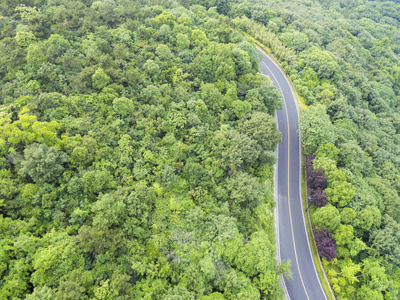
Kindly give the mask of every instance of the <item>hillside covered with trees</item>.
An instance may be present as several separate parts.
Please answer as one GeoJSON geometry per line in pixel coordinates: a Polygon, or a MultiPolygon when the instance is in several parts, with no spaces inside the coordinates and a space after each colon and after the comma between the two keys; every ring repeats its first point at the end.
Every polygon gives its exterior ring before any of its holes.
{"type": "Polygon", "coordinates": [[[218,11],[233,19],[232,26],[244,31],[266,45],[283,64],[290,75],[302,100],[308,108],[304,110],[300,132],[306,156],[305,165],[311,206],[310,210],[319,250],[325,261],[325,268],[337,299],[400,299],[400,70],[400,5],[398,1],[363,1],[299,0],[287,1],[273,0],[233,1],[230,6],[227,1],[193,1],[209,7],[218,5],[218,11]]]}
{"type": "Polygon", "coordinates": [[[277,276],[286,266],[276,266],[273,227],[272,170],[275,148],[280,139],[273,116],[281,106],[279,93],[268,79],[258,74],[258,62],[254,44],[228,26],[244,31],[266,45],[285,67],[305,105],[300,134],[307,156],[305,160],[311,214],[319,250],[337,299],[400,299],[400,34],[400,5],[397,1],[265,0],[206,0],[148,1],[108,0],[99,1],[27,0],[0,0],[0,239],[0,295],[5,299],[273,299],[281,297],[277,276]]]}
{"type": "Polygon", "coordinates": [[[96,1],[42,0],[0,0],[0,299],[69,299],[276,299],[282,296],[277,275],[285,271],[286,265],[276,266],[273,208],[272,177],[276,146],[281,138],[274,119],[275,110],[281,108],[281,96],[269,79],[260,75],[255,45],[240,34],[231,30],[216,10],[197,6],[185,8],[173,2],[113,0],[96,1]]]}

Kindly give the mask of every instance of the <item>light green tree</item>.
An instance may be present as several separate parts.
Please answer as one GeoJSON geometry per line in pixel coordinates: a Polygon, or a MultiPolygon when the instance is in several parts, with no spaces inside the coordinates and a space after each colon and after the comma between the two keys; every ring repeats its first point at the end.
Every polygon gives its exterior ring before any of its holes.
{"type": "Polygon", "coordinates": [[[356,211],[354,211],[354,209],[347,207],[346,207],[342,209],[340,213],[341,217],[341,222],[345,224],[352,224],[357,215],[356,211]]]}
{"type": "Polygon", "coordinates": [[[28,300],[51,300],[55,299],[55,295],[54,291],[50,288],[46,286],[37,286],[36,288],[35,286],[33,293],[29,295],[27,295],[25,299],[28,300]]]}
{"type": "Polygon", "coordinates": [[[350,251],[350,255],[353,257],[356,257],[359,253],[360,252],[367,249],[367,245],[359,238],[355,238],[354,240],[350,242],[348,246],[350,251]]]}
{"type": "Polygon", "coordinates": [[[238,119],[240,119],[246,115],[247,113],[251,112],[252,108],[251,104],[248,102],[246,101],[236,100],[234,101],[233,101],[232,105],[234,109],[235,115],[236,115],[238,119]]]}
{"type": "Polygon", "coordinates": [[[49,147],[43,144],[33,144],[24,150],[24,159],[21,163],[22,166],[18,173],[23,176],[28,176],[34,181],[39,183],[56,181],[61,174],[64,170],[63,164],[69,160],[67,155],[63,152],[59,152],[56,147],[49,147]]]}
{"type": "Polygon", "coordinates": [[[93,225],[98,228],[102,229],[106,227],[110,228],[122,225],[126,218],[126,207],[123,201],[116,195],[106,194],[100,196],[96,203],[92,207],[92,211],[95,214],[93,218],[93,225]]]}
{"type": "Polygon", "coordinates": [[[321,227],[321,226],[325,227],[328,231],[333,232],[334,232],[339,225],[340,223],[340,214],[337,208],[329,204],[325,206],[317,209],[313,215],[312,218],[314,224],[316,224],[321,227]]]}
{"type": "Polygon", "coordinates": [[[343,277],[347,279],[347,281],[351,284],[353,284],[359,281],[356,276],[357,273],[360,272],[362,266],[353,262],[350,259],[345,262],[345,264],[341,267],[342,275],[343,277]]]}
{"type": "Polygon", "coordinates": [[[354,237],[354,233],[353,226],[340,224],[336,230],[333,236],[337,245],[342,246],[344,246],[348,244],[352,241],[354,237]]]}
{"type": "Polygon", "coordinates": [[[262,148],[264,150],[274,151],[281,140],[281,134],[277,128],[275,119],[270,115],[265,113],[259,112],[255,112],[250,115],[250,118],[242,121],[239,125],[239,130],[257,142],[262,148]]]}
{"type": "Polygon", "coordinates": [[[328,144],[322,144],[322,145],[318,147],[317,151],[315,153],[315,157],[316,159],[322,157],[331,159],[337,163],[338,159],[338,154],[339,156],[340,151],[336,146],[331,143],[326,143],[328,144]]]}
{"type": "Polygon", "coordinates": [[[370,231],[371,229],[378,228],[381,224],[381,213],[377,207],[373,206],[367,206],[366,208],[361,211],[358,215],[356,220],[355,221],[355,227],[357,227],[364,231],[370,231]]]}
{"type": "Polygon", "coordinates": [[[111,79],[110,78],[104,71],[103,69],[97,69],[95,73],[93,74],[92,79],[92,84],[93,88],[97,90],[101,90],[108,85],[111,79]]]}
{"type": "Polygon", "coordinates": [[[317,150],[319,146],[330,143],[334,143],[336,139],[335,129],[326,113],[326,108],[322,105],[318,105],[312,106],[305,110],[300,120],[299,131],[302,143],[306,148],[306,153],[313,153],[317,150]]]}
{"type": "Polygon", "coordinates": [[[347,205],[354,197],[356,193],[353,185],[345,181],[335,181],[331,183],[329,183],[328,189],[324,189],[327,196],[329,202],[337,206],[338,207],[343,207],[347,205]]]}
{"type": "Polygon", "coordinates": [[[44,237],[46,244],[35,252],[32,263],[34,272],[32,273],[31,282],[36,286],[40,285],[42,286],[57,287],[60,281],[67,278],[73,270],[77,269],[84,266],[84,258],[81,252],[77,247],[76,241],[65,232],[60,232],[52,231],[44,237]]]}
{"type": "Polygon", "coordinates": [[[202,31],[198,29],[196,29],[192,31],[191,38],[191,42],[193,46],[197,46],[204,47],[208,45],[209,41],[205,33],[202,31]]]}
{"type": "Polygon", "coordinates": [[[253,233],[250,237],[250,241],[248,242],[239,250],[237,258],[235,259],[235,263],[238,268],[250,276],[254,276],[260,273],[268,274],[272,269],[273,271],[275,267],[271,260],[275,253],[275,247],[271,242],[270,238],[266,233],[262,231],[258,231],[253,233]]]}
{"type": "Polygon", "coordinates": [[[122,98],[115,98],[113,101],[113,107],[114,111],[117,115],[126,116],[133,113],[134,108],[134,104],[132,99],[129,99],[125,97],[120,97],[122,98]]]}
{"type": "Polygon", "coordinates": [[[320,50],[314,46],[310,50],[308,54],[305,59],[307,64],[313,68],[317,73],[319,77],[327,78],[331,78],[340,71],[340,67],[335,56],[328,51],[320,50]]]}

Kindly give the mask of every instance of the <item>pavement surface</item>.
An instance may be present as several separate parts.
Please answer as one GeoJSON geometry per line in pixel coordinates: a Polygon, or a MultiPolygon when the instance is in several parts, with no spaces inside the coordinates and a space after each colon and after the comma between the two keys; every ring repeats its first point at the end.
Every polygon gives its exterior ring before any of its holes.
{"type": "Polygon", "coordinates": [[[281,280],[287,299],[296,300],[323,300],[327,299],[317,274],[311,252],[305,224],[305,208],[302,204],[301,197],[301,160],[300,141],[298,133],[298,126],[299,114],[297,104],[291,87],[281,70],[271,59],[258,49],[262,74],[270,77],[275,86],[280,90],[283,96],[283,109],[278,111],[276,115],[278,127],[282,134],[282,141],[278,146],[277,154],[278,161],[275,167],[275,200],[277,204],[276,213],[277,257],[282,261],[290,260],[294,279],[281,280]]]}

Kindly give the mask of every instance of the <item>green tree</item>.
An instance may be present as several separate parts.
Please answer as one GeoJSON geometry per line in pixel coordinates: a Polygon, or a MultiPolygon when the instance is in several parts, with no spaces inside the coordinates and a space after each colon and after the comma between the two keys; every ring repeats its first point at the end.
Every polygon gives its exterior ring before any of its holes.
{"type": "MultiPolygon", "coordinates": [[[[385,271],[385,268],[380,261],[373,258],[366,258],[363,262],[363,266],[361,272],[364,276],[362,278],[361,282],[367,284],[370,288],[379,293],[387,289],[389,285],[388,278],[385,271]]],[[[376,299],[381,299],[380,297],[376,299]]]]}
{"type": "Polygon", "coordinates": [[[237,131],[230,131],[228,135],[229,141],[229,145],[226,149],[222,154],[223,157],[227,164],[231,169],[235,169],[236,167],[252,165],[258,158],[260,154],[260,150],[257,144],[258,143],[247,136],[248,135],[238,133],[237,131]]]}
{"type": "Polygon", "coordinates": [[[101,281],[100,286],[97,286],[94,290],[95,299],[100,300],[110,300],[114,299],[118,296],[116,291],[111,288],[113,287],[110,287],[109,279],[108,279],[104,281],[101,281]]]}
{"type": "Polygon", "coordinates": [[[289,31],[282,33],[281,38],[282,40],[285,45],[298,51],[301,51],[308,47],[309,43],[308,37],[306,34],[296,31],[292,32],[289,31]]]}
{"type": "Polygon", "coordinates": [[[368,156],[366,154],[359,146],[356,141],[349,141],[345,143],[343,143],[340,147],[339,162],[339,166],[345,167],[351,171],[356,175],[361,174],[364,176],[368,176],[372,169],[372,159],[368,156]]]}
{"type": "Polygon", "coordinates": [[[232,106],[233,106],[236,117],[239,119],[243,118],[247,113],[251,112],[252,108],[250,103],[246,101],[236,100],[234,102],[233,100],[232,106]]]}
{"type": "Polygon", "coordinates": [[[112,176],[111,176],[110,172],[106,171],[96,170],[87,170],[82,176],[81,181],[83,185],[83,191],[85,195],[89,197],[89,199],[93,199],[96,195],[103,191],[105,191],[113,186],[112,176]]]}
{"type": "Polygon", "coordinates": [[[126,218],[126,208],[125,204],[122,200],[118,195],[104,194],[99,197],[92,207],[92,211],[95,214],[93,218],[93,225],[98,228],[103,229],[106,227],[110,228],[115,227],[122,225],[126,218]]]}
{"type": "Polygon", "coordinates": [[[327,78],[331,78],[340,71],[340,67],[335,56],[328,51],[320,50],[315,47],[311,47],[306,58],[306,63],[312,67],[317,73],[319,77],[327,78]]]}
{"type": "Polygon", "coordinates": [[[349,246],[350,254],[352,257],[356,257],[360,252],[367,249],[367,245],[360,239],[359,238],[355,238],[352,242],[350,242],[349,246]]]}
{"type": "Polygon", "coordinates": [[[339,246],[343,246],[347,245],[352,241],[354,237],[353,230],[353,226],[340,224],[337,228],[333,236],[337,245],[339,246]]]}
{"type": "Polygon", "coordinates": [[[270,115],[260,112],[253,112],[247,120],[242,120],[239,126],[239,130],[257,142],[261,146],[264,151],[274,151],[281,140],[281,134],[277,128],[275,119],[270,115]]]}
{"type": "Polygon", "coordinates": [[[132,99],[129,99],[125,97],[121,97],[123,98],[117,98],[113,100],[113,108],[116,114],[118,114],[122,116],[126,116],[133,113],[134,108],[134,104],[132,99]]]}
{"type": "Polygon", "coordinates": [[[396,223],[389,215],[385,215],[383,219],[383,223],[384,227],[381,229],[375,229],[371,232],[370,239],[372,244],[372,248],[381,256],[391,263],[396,266],[400,266],[400,224],[396,223]]]}
{"type": "Polygon", "coordinates": [[[338,207],[343,207],[347,205],[354,197],[357,194],[353,185],[347,182],[343,181],[334,181],[330,183],[327,189],[325,189],[325,192],[327,196],[329,202],[333,204],[338,207]]]}
{"type": "Polygon", "coordinates": [[[215,292],[213,293],[212,293],[206,296],[203,296],[199,299],[202,300],[224,300],[226,299],[223,294],[222,294],[219,292],[215,292]]]}
{"type": "Polygon", "coordinates": [[[329,144],[323,144],[319,147],[315,153],[316,160],[317,159],[320,157],[329,158],[337,163],[338,159],[338,156],[340,152],[340,150],[331,143],[327,143],[329,144]]]}
{"type": "Polygon", "coordinates": [[[188,299],[189,300],[193,300],[195,299],[195,295],[193,292],[189,292],[185,287],[179,286],[177,286],[172,289],[169,290],[167,294],[163,297],[163,299],[168,300],[184,300],[188,299]]]}
{"type": "Polygon", "coordinates": [[[341,211],[340,213],[341,217],[341,222],[345,224],[352,224],[357,215],[356,211],[355,210],[349,207],[344,207],[341,211]]]}
{"type": "Polygon", "coordinates": [[[246,273],[250,276],[254,276],[261,273],[271,275],[270,271],[274,269],[274,264],[272,264],[272,259],[275,254],[275,248],[272,243],[269,236],[263,231],[259,231],[253,233],[250,237],[250,241],[248,242],[239,250],[237,258],[235,259],[235,263],[239,269],[246,273]]]}
{"type": "Polygon", "coordinates": [[[190,47],[190,41],[188,35],[182,33],[178,33],[176,36],[176,44],[178,48],[182,50],[187,49],[190,47]]]}
{"type": "Polygon", "coordinates": [[[334,143],[336,139],[335,130],[326,112],[326,108],[321,105],[317,105],[311,107],[304,111],[303,115],[300,120],[299,130],[302,143],[306,148],[306,153],[313,153],[317,150],[319,146],[330,143],[334,143]]]}
{"type": "Polygon", "coordinates": [[[267,108],[267,112],[271,115],[273,116],[275,115],[275,111],[278,110],[282,109],[283,107],[282,97],[279,91],[273,84],[271,79],[267,77],[263,76],[261,79],[261,83],[259,87],[257,89],[261,96],[261,101],[265,106],[267,108]]]}
{"type": "Polygon", "coordinates": [[[193,46],[197,46],[204,47],[208,45],[209,41],[205,33],[202,31],[198,29],[196,29],[192,31],[191,38],[191,42],[193,46]]]}
{"type": "Polygon", "coordinates": [[[346,261],[345,265],[343,265],[341,269],[342,273],[342,276],[347,279],[347,280],[350,284],[354,284],[354,283],[359,281],[357,278],[356,274],[361,271],[361,266],[358,264],[356,264],[350,260],[346,261]]]}
{"type": "Polygon", "coordinates": [[[67,155],[63,152],[59,152],[56,147],[49,147],[43,144],[37,144],[35,143],[28,147],[24,151],[24,159],[21,163],[22,166],[18,173],[23,176],[28,176],[34,181],[40,183],[47,182],[51,182],[56,181],[58,177],[64,170],[63,164],[69,160],[67,155]]]}
{"type": "Polygon", "coordinates": [[[226,182],[226,187],[228,194],[228,202],[233,215],[239,219],[248,218],[250,212],[255,210],[255,208],[263,202],[265,195],[265,187],[262,183],[258,182],[255,178],[243,172],[239,172],[234,176],[228,178],[226,182]]]}
{"type": "Polygon", "coordinates": [[[81,252],[77,249],[75,241],[64,232],[59,233],[54,231],[45,235],[45,239],[48,244],[37,250],[34,256],[33,263],[32,263],[34,271],[31,278],[31,282],[35,285],[39,285],[53,287],[57,287],[60,281],[67,278],[73,270],[77,269],[84,266],[84,258],[81,252]]]}
{"type": "Polygon", "coordinates": [[[14,121],[7,116],[0,119],[3,125],[0,129],[0,145],[3,145],[7,143],[18,148],[19,144],[26,143],[24,144],[43,143],[49,146],[53,146],[59,142],[56,129],[59,127],[59,123],[55,121],[47,122],[41,122],[37,120],[37,116],[29,114],[30,110],[26,107],[23,107],[18,115],[18,120],[14,121]]]}
{"type": "Polygon", "coordinates": [[[33,293],[29,295],[27,295],[25,299],[28,300],[50,300],[54,299],[55,295],[54,291],[50,288],[46,286],[37,286],[39,287],[35,287],[33,293]]]}
{"type": "Polygon", "coordinates": [[[101,90],[108,85],[110,81],[110,77],[105,73],[103,69],[97,69],[93,75],[92,78],[92,84],[93,88],[97,90],[101,90]]]}
{"type": "Polygon", "coordinates": [[[87,289],[91,287],[93,283],[93,280],[89,271],[84,271],[81,269],[77,269],[72,271],[68,279],[61,282],[58,288],[57,295],[57,299],[64,300],[70,299],[71,300],[75,300],[84,299],[86,295],[87,289]]]}
{"type": "Polygon", "coordinates": [[[340,214],[337,208],[329,204],[325,206],[317,209],[313,215],[312,218],[314,224],[317,224],[324,227],[331,232],[334,232],[339,225],[340,223],[340,214]]]}
{"type": "Polygon", "coordinates": [[[371,229],[379,227],[381,224],[381,214],[378,208],[373,206],[368,206],[359,213],[355,222],[355,227],[357,227],[364,231],[370,231],[371,229]]]}
{"type": "Polygon", "coordinates": [[[214,112],[217,112],[222,108],[224,100],[222,95],[215,85],[211,83],[207,83],[200,87],[200,93],[201,97],[204,101],[209,109],[210,109],[214,112]]]}
{"type": "Polygon", "coordinates": [[[382,294],[378,291],[372,289],[365,285],[362,285],[360,289],[357,292],[357,300],[367,299],[382,300],[384,299],[382,294]]]}

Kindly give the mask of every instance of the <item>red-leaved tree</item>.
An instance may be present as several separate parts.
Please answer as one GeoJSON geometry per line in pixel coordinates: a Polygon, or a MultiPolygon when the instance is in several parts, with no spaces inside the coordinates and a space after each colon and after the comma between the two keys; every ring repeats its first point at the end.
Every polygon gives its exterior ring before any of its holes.
{"type": "Polygon", "coordinates": [[[314,155],[307,155],[304,163],[306,171],[306,180],[308,187],[308,197],[310,204],[314,205],[318,208],[323,206],[328,203],[326,195],[323,190],[327,188],[326,180],[327,176],[322,174],[322,167],[314,171],[313,165],[314,155]]]}
{"type": "Polygon", "coordinates": [[[336,250],[335,250],[337,246],[334,240],[333,241],[332,233],[331,233],[323,227],[321,229],[317,229],[314,225],[313,228],[316,244],[317,242],[317,248],[320,256],[325,258],[329,261],[336,257],[336,250]]]}

